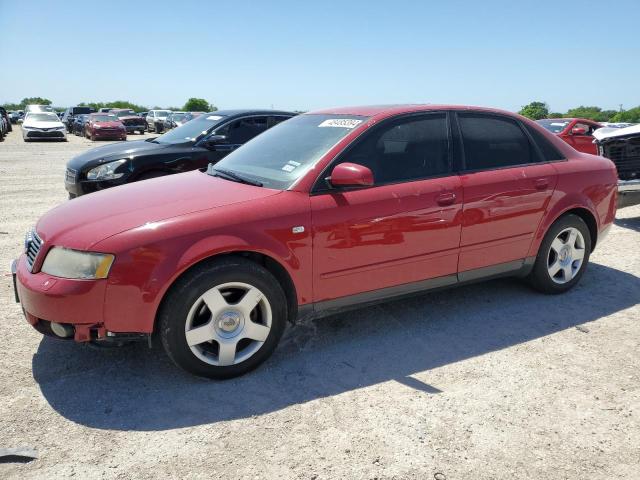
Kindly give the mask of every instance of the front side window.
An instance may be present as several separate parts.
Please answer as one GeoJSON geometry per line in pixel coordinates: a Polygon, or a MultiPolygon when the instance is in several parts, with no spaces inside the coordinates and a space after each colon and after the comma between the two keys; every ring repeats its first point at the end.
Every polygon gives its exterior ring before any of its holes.
{"type": "Polygon", "coordinates": [[[374,130],[345,155],[339,159],[339,163],[349,162],[366,166],[371,169],[376,185],[427,178],[444,174],[449,171],[449,140],[446,113],[436,113],[397,121],[374,130]]]}
{"type": "Polygon", "coordinates": [[[462,137],[466,170],[482,170],[507,167],[532,163],[537,160],[526,135],[515,121],[507,118],[473,113],[458,113],[458,121],[462,137]]]}
{"type": "Polygon", "coordinates": [[[216,132],[216,134],[225,135],[227,138],[225,142],[234,145],[242,145],[267,129],[267,117],[248,117],[233,121],[216,132]]]}

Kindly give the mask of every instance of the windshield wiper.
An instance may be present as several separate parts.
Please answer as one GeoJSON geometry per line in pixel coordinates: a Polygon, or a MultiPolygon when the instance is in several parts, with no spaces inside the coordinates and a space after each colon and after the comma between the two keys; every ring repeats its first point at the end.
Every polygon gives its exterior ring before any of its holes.
{"type": "Polygon", "coordinates": [[[210,175],[216,176],[241,183],[243,183],[259,187],[263,187],[263,183],[248,178],[231,171],[214,168],[209,168],[210,175]]]}

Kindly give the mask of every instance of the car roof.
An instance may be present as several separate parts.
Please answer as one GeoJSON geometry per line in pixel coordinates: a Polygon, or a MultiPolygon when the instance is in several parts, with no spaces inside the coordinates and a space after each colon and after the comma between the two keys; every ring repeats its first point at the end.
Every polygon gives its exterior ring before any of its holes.
{"type": "Polygon", "coordinates": [[[231,109],[227,110],[219,110],[211,112],[206,112],[202,114],[207,115],[218,115],[230,117],[243,115],[254,114],[258,115],[261,114],[271,114],[292,115],[296,114],[293,112],[276,110],[266,109],[231,109]]]}
{"type": "Polygon", "coordinates": [[[512,116],[519,116],[511,112],[498,109],[474,106],[443,104],[403,104],[401,105],[382,105],[360,106],[331,108],[308,112],[305,114],[324,114],[347,115],[362,116],[376,118],[383,118],[406,113],[435,111],[442,110],[454,110],[463,111],[468,110],[512,116]]]}

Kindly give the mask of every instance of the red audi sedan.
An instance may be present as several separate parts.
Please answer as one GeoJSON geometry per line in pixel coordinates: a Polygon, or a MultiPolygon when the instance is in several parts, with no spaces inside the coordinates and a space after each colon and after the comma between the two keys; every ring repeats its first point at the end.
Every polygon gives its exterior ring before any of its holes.
{"type": "Polygon", "coordinates": [[[118,117],[112,114],[94,113],[96,114],[90,114],[85,124],[85,137],[94,141],[98,139],[112,139],[125,141],[127,138],[127,134],[126,127],[118,117]]]}
{"type": "Polygon", "coordinates": [[[172,361],[190,373],[215,378],[233,377],[255,368],[273,352],[289,320],[322,315],[399,296],[501,276],[525,277],[537,290],[553,294],[565,292],[580,282],[591,253],[611,226],[616,212],[616,172],[611,160],[578,152],[532,121],[511,113],[472,106],[403,106],[342,108],[304,114],[279,124],[241,147],[207,170],[174,175],[106,190],[65,203],[44,215],[27,235],[24,254],[14,263],[17,295],[29,323],[42,333],[81,342],[121,342],[158,335],[172,361]]]}

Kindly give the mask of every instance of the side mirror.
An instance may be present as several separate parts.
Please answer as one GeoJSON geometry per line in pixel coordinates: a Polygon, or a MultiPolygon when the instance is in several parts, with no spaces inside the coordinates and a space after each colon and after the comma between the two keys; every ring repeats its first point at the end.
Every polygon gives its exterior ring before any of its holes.
{"type": "Polygon", "coordinates": [[[226,136],[222,135],[211,135],[205,139],[201,142],[201,146],[205,148],[211,149],[220,144],[225,142],[226,140],[226,136]]]}
{"type": "Polygon", "coordinates": [[[351,163],[343,163],[336,166],[332,171],[330,176],[326,179],[329,184],[334,187],[366,187],[374,185],[374,177],[372,172],[369,168],[362,165],[351,163]]]}
{"type": "Polygon", "coordinates": [[[586,129],[584,128],[578,127],[574,127],[573,129],[572,127],[571,134],[574,135],[585,135],[586,133],[586,129]]]}

